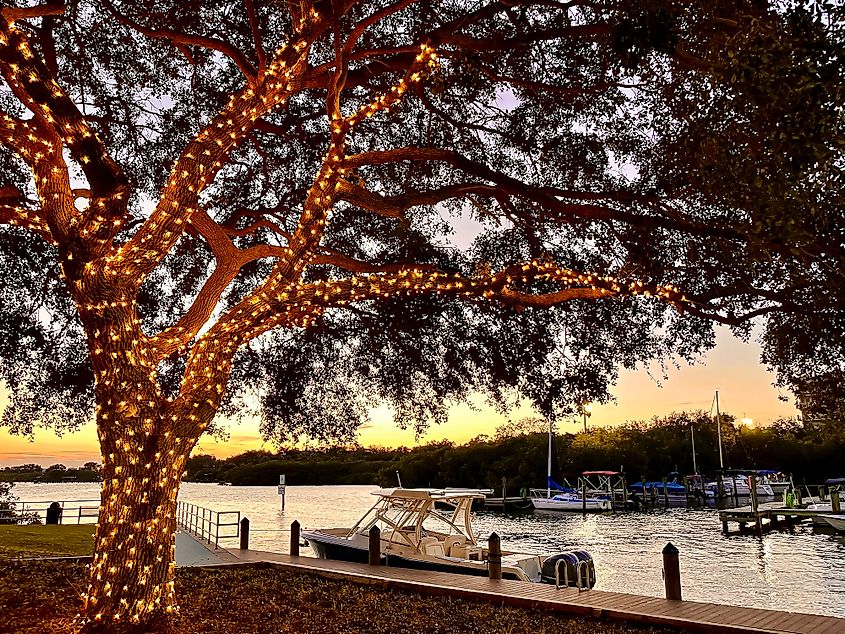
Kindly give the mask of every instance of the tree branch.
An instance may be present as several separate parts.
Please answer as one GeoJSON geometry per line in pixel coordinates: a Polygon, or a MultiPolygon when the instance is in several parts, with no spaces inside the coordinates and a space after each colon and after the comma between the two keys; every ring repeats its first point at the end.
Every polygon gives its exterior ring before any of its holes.
{"type": "Polygon", "coordinates": [[[241,51],[231,44],[213,37],[191,35],[169,29],[154,29],[143,25],[118,12],[110,0],[103,0],[109,12],[122,24],[131,28],[148,37],[155,39],[166,39],[178,47],[197,46],[219,52],[233,61],[245,77],[250,85],[255,87],[257,83],[258,72],[241,51]]]}

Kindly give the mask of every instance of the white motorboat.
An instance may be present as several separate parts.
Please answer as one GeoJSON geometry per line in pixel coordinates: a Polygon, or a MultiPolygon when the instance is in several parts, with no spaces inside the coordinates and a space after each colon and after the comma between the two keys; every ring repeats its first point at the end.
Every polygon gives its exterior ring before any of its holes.
{"type": "MultiPolygon", "coordinates": [[[[473,531],[471,507],[474,500],[484,498],[484,492],[475,490],[411,489],[397,488],[374,491],[377,501],[352,528],[328,528],[302,531],[302,535],[319,558],[367,563],[369,559],[370,529],[376,525],[380,531],[380,556],[383,565],[480,576],[488,575],[488,549],[479,543],[473,531]],[[434,503],[450,505],[451,512],[437,510],[434,503]]],[[[591,555],[582,551],[540,555],[502,550],[502,578],[532,582],[559,583],[588,588],[595,584],[595,571],[591,555]]]]}
{"type": "MultiPolygon", "coordinates": [[[[725,494],[729,497],[733,496],[742,497],[750,497],[750,489],[747,476],[742,474],[723,476],[723,483],[725,494]]],[[[755,487],[757,495],[761,497],[774,497],[774,493],[772,487],[768,484],[757,481],[755,487]]],[[[707,491],[712,491],[718,494],[718,482],[711,482],[704,486],[707,491]]]]}
{"type": "Polygon", "coordinates": [[[791,477],[781,472],[773,470],[758,470],[759,484],[766,484],[770,486],[775,496],[780,496],[786,491],[794,488],[791,477]]]}

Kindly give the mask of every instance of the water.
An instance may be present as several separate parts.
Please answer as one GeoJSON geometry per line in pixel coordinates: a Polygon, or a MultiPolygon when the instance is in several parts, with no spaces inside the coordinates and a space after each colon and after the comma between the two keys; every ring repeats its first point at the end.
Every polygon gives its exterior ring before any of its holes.
{"type": "MultiPolygon", "coordinates": [[[[494,531],[501,535],[503,548],[531,552],[585,549],[594,557],[598,578],[596,589],[663,597],[661,550],[669,540],[679,548],[684,599],[845,617],[845,536],[816,531],[809,523],[796,526],[791,532],[774,532],[762,536],[724,536],[715,510],[673,510],[619,515],[589,515],[535,512],[522,514],[478,513],[473,524],[478,535],[485,536],[494,531]]],[[[275,487],[234,487],[211,484],[183,483],[179,499],[216,510],[239,510],[251,520],[251,548],[281,552],[288,551],[290,523],[296,518],[304,528],[351,526],[374,502],[371,486],[287,487],[286,510],[283,514],[275,487]]],[[[35,484],[21,483],[13,489],[23,501],[88,499],[98,497],[99,485],[82,483],[35,484]]],[[[234,539],[221,545],[235,545],[234,539]]]]}

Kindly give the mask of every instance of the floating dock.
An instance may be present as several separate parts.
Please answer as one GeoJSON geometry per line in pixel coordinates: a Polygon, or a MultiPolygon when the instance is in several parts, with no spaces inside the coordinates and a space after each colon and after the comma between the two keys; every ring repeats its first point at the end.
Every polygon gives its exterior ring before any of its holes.
{"type": "Polygon", "coordinates": [[[750,530],[760,533],[787,525],[795,524],[806,519],[838,514],[835,510],[818,510],[803,508],[792,508],[784,506],[781,502],[760,503],[755,510],[752,506],[748,506],[726,509],[719,512],[719,517],[724,534],[730,534],[730,524],[738,524],[738,532],[744,533],[750,530]]]}

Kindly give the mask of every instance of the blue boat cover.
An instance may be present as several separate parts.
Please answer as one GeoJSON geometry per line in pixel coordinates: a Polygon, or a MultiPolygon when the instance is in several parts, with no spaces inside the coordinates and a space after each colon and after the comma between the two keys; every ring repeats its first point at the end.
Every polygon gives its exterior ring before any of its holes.
{"type": "MultiPolygon", "coordinates": [[[[672,493],[684,494],[686,490],[683,485],[671,482],[667,482],[666,485],[667,492],[672,493]]],[[[663,489],[663,481],[656,482],[645,482],[645,489],[649,492],[653,487],[656,489],[662,491],[663,489]]],[[[643,491],[643,482],[637,482],[629,486],[629,489],[637,491],[643,491]]]]}
{"type": "Polygon", "coordinates": [[[565,492],[574,494],[575,490],[569,487],[565,487],[561,485],[556,482],[549,476],[547,479],[547,484],[548,488],[557,491],[565,492]]]}

